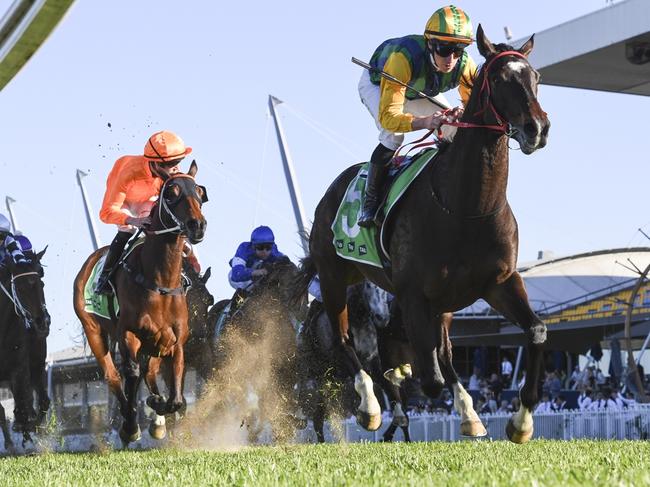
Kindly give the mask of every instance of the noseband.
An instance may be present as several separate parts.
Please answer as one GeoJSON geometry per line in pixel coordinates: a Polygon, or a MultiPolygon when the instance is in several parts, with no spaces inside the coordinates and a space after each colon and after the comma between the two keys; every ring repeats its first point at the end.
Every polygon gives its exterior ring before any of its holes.
{"type": "MultiPolygon", "coordinates": [[[[16,291],[15,280],[21,277],[32,275],[36,275],[40,277],[40,273],[35,271],[31,271],[16,275],[11,277],[11,295],[0,281],[0,287],[4,293],[14,305],[14,309],[17,316],[23,319],[26,329],[30,329],[32,320],[30,312],[24,308],[16,291]]],[[[43,309],[46,306],[42,305],[43,309]]]]}

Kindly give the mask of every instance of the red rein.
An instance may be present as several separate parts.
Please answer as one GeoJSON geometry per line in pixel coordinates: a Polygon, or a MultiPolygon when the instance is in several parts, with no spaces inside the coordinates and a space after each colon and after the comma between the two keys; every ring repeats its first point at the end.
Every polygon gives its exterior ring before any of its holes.
{"type": "MultiPolygon", "coordinates": [[[[514,50],[501,52],[492,57],[488,63],[481,69],[484,71],[483,81],[479,93],[480,97],[484,91],[487,91],[487,100],[488,105],[482,108],[473,115],[483,114],[488,107],[497,119],[497,125],[479,124],[458,121],[454,122],[444,122],[440,125],[447,125],[462,128],[481,128],[498,131],[504,134],[508,133],[508,123],[499,114],[491,102],[491,90],[488,78],[489,70],[495,60],[508,55],[523,58],[526,57],[519,52],[514,50]]],[[[421,143],[436,131],[432,130],[425,134],[422,138],[398,148],[393,159],[393,164],[398,167],[405,157],[414,149],[435,145],[437,141],[421,143]],[[404,148],[413,145],[403,156],[399,156],[399,152],[404,148]]],[[[441,128],[437,128],[437,133],[438,139],[442,137],[441,128]]],[[[446,114],[452,109],[445,109],[442,113],[446,114]]]]}

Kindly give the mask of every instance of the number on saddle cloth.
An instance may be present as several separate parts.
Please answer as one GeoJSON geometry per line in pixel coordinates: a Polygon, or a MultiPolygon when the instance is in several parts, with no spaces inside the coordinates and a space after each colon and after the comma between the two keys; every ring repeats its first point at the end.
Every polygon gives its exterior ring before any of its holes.
{"type": "MultiPolygon", "coordinates": [[[[350,182],[342,200],[331,228],[334,235],[334,244],[337,254],[343,258],[382,268],[390,259],[378,237],[377,232],[381,234],[382,230],[375,227],[366,228],[358,226],[358,219],[360,218],[367,174],[367,163],[361,165],[357,174],[350,182]]],[[[412,183],[438,152],[436,148],[428,148],[403,160],[398,167],[392,167],[389,173],[388,187],[380,208],[380,214],[383,221],[390,216],[390,211],[412,183]]]]}

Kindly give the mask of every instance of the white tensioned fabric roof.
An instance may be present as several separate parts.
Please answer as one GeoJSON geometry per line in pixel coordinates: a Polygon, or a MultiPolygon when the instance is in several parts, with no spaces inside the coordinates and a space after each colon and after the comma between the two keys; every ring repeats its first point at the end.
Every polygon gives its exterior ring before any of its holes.
{"type": "MultiPolygon", "coordinates": [[[[638,277],[637,273],[633,271],[633,264],[642,271],[650,262],[650,248],[629,248],[597,251],[560,258],[522,264],[518,269],[524,279],[530,302],[535,311],[547,313],[568,305],[576,305],[632,286],[638,277]]],[[[488,315],[490,308],[482,299],[471,306],[460,311],[456,315],[473,315],[479,318],[488,315]]]]}
{"type": "MultiPolygon", "coordinates": [[[[618,2],[599,10],[535,34],[535,45],[530,58],[531,64],[541,72],[541,84],[650,96],[650,2],[646,0],[627,0],[618,2]],[[645,63],[636,64],[628,60],[635,48],[645,63]]],[[[513,47],[518,47],[526,41],[528,37],[512,42],[513,47]]]]}

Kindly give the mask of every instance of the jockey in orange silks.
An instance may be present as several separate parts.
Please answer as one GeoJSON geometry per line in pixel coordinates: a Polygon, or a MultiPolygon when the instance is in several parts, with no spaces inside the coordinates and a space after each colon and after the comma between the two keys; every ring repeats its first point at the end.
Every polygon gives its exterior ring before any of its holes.
{"type": "MultiPolygon", "coordinates": [[[[138,228],[148,225],[151,221],[149,215],[157,199],[163,183],[168,177],[180,171],[179,163],[193,150],[187,146],[179,136],[169,131],[161,131],[152,135],[146,143],[143,155],[127,155],[119,158],[115,163],[108,177],[106,189],[99,218],[105,223],[118,225],[118,233],[111,243],[96,289],[97,293],[110,293],[109,279],[128,241],[138,228]]],[[[199,262],[192,262],[196,269],[199,262]]]]}

